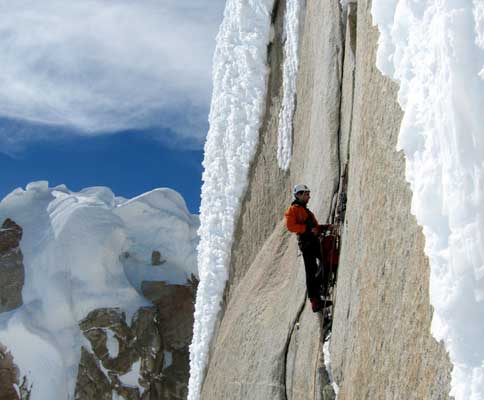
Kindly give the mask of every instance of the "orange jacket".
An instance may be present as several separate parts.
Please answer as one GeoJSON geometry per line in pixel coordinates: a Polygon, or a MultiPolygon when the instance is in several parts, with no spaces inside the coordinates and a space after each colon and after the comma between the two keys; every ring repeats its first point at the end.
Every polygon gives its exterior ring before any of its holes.
{"type": "Polygon", "coordinates": [[[288,208],[285,213],[286,223],[287,229],[291,232],[299,234],[302,234],[306,232],[306,226],[307,228],[306,219],[311,218],[313,222],[313,227],[319,227],[318,221],[316,219],[314,215],[310,210],[303,206],[296,203],[292,203],[288,208]]]}

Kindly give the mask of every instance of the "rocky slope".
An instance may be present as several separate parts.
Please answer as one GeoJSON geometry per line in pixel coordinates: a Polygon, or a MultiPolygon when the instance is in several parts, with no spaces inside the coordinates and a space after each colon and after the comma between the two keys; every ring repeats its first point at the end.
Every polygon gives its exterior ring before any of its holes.
{"type": "Polygon", "coordinates": [[[319,315],[312,314],[305,299],[304,272],[294,239],[284,230],[283,213],[290,200],[290,186],[303,181],[312,189],[311,207],[322,224],[329,220],[343,185],[340,176],[348,169],[346,219],[342,231],[342,244],[333,331],[330,343],[334,376],[340,388],[339,399],[398,399],[407,398],[444,399],[448,397],[451,366],[443,346],[435,341],[430,334],[431,309],[428,296],[429,265],[424,253],[424,237],[410,211],[411,193],[404,177],[404,157],[394,150],[402,114],[396,100],[397,86],[375,68],[378,32],[372,25],[369,0],[350,3],[347,14],[342,11],[339,0],[317,0],[306,3],[300,37],[300,63],[297,87],[297,107],[294,119],[293,155],[289,171],[285,173],[278,168],[276,158],[278,111],[281,103],[282,21],[285,10],[285,0],[276,2],[273,19],[275,36],[269,52],[270,75],[265,120],[261,130],[259,147],[250,172],[250,182],[238,223],[223,311],[211,348],[211,355],[202,391],[202,399],[328,399],[334,397],[324,367],[319,315]]]}

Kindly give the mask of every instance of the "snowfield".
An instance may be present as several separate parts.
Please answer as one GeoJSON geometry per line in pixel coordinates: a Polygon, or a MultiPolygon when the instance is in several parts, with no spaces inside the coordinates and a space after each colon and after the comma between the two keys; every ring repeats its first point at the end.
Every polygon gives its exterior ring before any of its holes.
{"type": "MultiPolygon", "coordinates": [[[[81,334],[78,324],[92,310],[103,307],[118,307],[126,312],[128,322],[140,306],[152,305],[140,295],[141,280],[151,280],[184,283],[191,274],[197,275],[196,256],[198,217],[190,214],[181,195],[169,189],[157,189],[130,200],[115,197],[109,188],[95,187],[73,192],[62,186],[50,188],[46,181],[28,184],[26,190],[17,189],[0,202],[0,221],[9,217],[23,228],[23,237],[20,246],[24,256],[25,280],[22,295],[24,304],[11,312],[0,314],[0,340],[11,352],[22,374],[27,375],[29,384],[33,384],[32,398],[36,400],[60,400],[73,399],[81,346],[87,342],[81,334]],[[166,262],[156,268],[150,264],[153,249],[159,251],[166,262]]],[[[110,343],[110,352],[118,352],[115,343],[110,343]]]]}

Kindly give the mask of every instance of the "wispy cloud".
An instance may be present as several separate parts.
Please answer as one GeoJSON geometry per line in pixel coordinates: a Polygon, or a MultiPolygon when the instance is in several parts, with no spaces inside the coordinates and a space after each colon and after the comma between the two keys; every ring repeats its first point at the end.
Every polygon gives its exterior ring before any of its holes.
{"type": "MultiPolygon", "coordinates": [[[[224,0],[42,0],[0,0],[0,117],[69,128],[82,134],[93,135],[129,129],[140,129],[156,126],[168,128],[176,134],[176,140],[196,141],[203,139],[211,88],[211,64],[215,37],[222,16],[224,0]]],[[[36,130],[31,129],[18,136],[25,140],[36,135],[36,130]]],[[[5,143],[5,135],[15,135],[15,130],[3,129],[0,133],[5,143]]],[[[10,142],[15,142],[15,137],[9,137],[10,142]]]]}

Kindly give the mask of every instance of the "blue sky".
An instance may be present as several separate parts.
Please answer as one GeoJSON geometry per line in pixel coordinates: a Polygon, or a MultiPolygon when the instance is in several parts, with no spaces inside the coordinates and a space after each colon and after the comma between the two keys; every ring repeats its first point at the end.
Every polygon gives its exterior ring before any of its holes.
{"type": "Polygon", "coordinates": [[[160,132],[156,129],[149,131],[121,132],[117,134],[87,137],[68,135],[54,141],[40,142],[26,146],[20,153],[14,155],[0,154],[0,197],[2,198],[17,187],[23,187],[30,182],[40,180],[48,180],[51,186],[66,184],[69,189],[76,191],[89,186],[109,186],[116,195],[129,198],[158,187],[167,187],[177,190],[184,197],[188,207],[192,213],[198,213],[200,202],[200,194],[203,150],[169,147],[155,138],[159,135],[169,135],[171,132],[160,132]]]}
{"type": "Polygon", "coordinates": [[[198,211],[202,169],[200,165],[203,145],[208,126],[207,122],[211,92],[211,64],[216,36],[223,14],[225,0],[119,0],[115,2],[100,0],[77,1],[73,0],[21,0],[14,2],[0,0],[1,61],[0,68],[0,196],[33,180],[48,180],[52,185],[64,183],[74,191],[89,186],[109,186],[118,195],[131,197],[160,186],[172,187],[184,196],[192,212],[198,211]]]}

